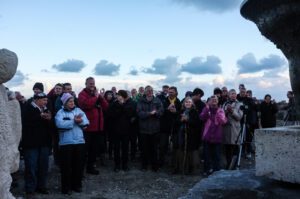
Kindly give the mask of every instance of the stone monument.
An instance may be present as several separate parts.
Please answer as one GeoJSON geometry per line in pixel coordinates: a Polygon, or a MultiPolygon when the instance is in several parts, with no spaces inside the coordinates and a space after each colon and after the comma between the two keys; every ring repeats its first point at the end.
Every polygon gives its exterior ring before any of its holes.
{"type": "Polygon", "coordinates": [[[19,167],[19,155],[18,146],[20,141],[21,135],[21,113],[19,104],[17,100],[8,100],[7,92],[3,84],[12,78],[16,72],[17,67],[18,63],[17,55],[15,53],[5,49],[1,49],[0,52],[0,199],[14,199],[13,195],[10,192],[10,188],[12,179],[10,174],[17,171],[19,167]]]}
{"type": "MultiPolygon", "coordinates": [[[[241,15],[247,19],[255,23],[262,34],[263,35],[274,43],[283,53],[289,61],[289,71],[292,90],[294,91],[296,104],[296,113],[299,121],[300,117],[300,34],[300,0],[245,0],[241,6],[241,15]]],[[[295,183],[300,183],[300,127],[287,127],[268,129],[259,129],[255,131],[256,147],[256,175],[264,175],[274,179],[295,183]]]]}

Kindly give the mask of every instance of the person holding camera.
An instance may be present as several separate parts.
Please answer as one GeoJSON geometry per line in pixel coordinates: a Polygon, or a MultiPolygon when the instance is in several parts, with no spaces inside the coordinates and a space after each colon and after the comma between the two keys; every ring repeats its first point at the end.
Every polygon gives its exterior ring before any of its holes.
{"type": "Polygon", "coordinates": [[[237,100],[237,94],[235,90],[232,88],[229,92],[229,100],[225,103],[223,107],[225,114],[227,118],[227,122],[223,127],[223,143],[225,146],[225,152],[227,164],[226,168],[229,169],[231,164],[232,165],[236,163],[231,161],[233,161],[233,156],[238,154],[238,141],[241,128],[241,124],[240,122],[243,117],[243,112],[241,109],[242,104],[237,100]]]}
{"type": "Polygon", "coordinates": [[[95,86],[95,79],[92,77],[88,77],[85,83],[86,87],[79,93],[78,98],[78,102],[79,106],[85,113],[87,117],[90,122],[90,124],[84,132],[85,139],[86,143],[87,157],[87,161],[86,170],[88,174],[98,175],[99,171],[95,167],[96,160],[97,154],[99,150],[99,147],[103,148],[103,153],[105,146],[105,135],[103,131],[104,123],[103,111],[108,108],[108,104],[102,95],[95,86]]]}
{"type": "Polygon", "coordinates": [[[260,106],[261,118],[261,124],[262,128],[267,128],[276,127],[276,113],[278,112],[278,108],[276,102],[273,100],[271,100],[271,96],[270,94],[266,94],[263,101],[260,106]]]}
{"type": "Polygon", "coordinates": [[[246,158],[250,159],[252,156],[251,154],[253,151],[251,144],[254,136],[254,132],[258,127],[258,115],[257,113],[259,108],[255,101],[252,97],[252,91],[250,90],[245,90],[247,89],[243,87],[241,88],[240,89],[240,94],[238,98],[237,99],[244,105],[241,107],[243,111],[243,118],[241,121],[241,126],[246,128],[245,141],[245,148],[246,158]]]}

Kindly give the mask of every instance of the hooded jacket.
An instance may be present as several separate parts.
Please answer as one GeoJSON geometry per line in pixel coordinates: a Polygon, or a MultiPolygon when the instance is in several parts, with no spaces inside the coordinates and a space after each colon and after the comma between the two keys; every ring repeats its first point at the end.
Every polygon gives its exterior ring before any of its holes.
{"type": "Polygon", "coordinates": [[[75,107],[74,109],[70,110],[64,109],[60,109],[57,113],[55,117],[55,122],[57,127],[59,131],[59,145],[77,144],[81,144],[85,143],[84,137],[82,129],[88,126],[89,122],[84,112],[79,108],[75,107]],[[79,124],[78,124],[74,121],[74,117],[77,115],[81,115],[83,121],[79,124]]]}

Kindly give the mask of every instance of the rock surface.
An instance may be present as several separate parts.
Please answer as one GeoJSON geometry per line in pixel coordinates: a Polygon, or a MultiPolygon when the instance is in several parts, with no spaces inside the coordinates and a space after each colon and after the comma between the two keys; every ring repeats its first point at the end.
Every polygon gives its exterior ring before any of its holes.
{"type": "Polygon", "coordinates": [[[0,52],[0,84],[4,83],[8,81],[13,77],[16,72],[18,63],[17,55],[13,52],[6,49],[1,49],[0,52]]]}
{"type": "Polygon", "coordinates": [[[248,199],[270,199],[268,198],[284,199],[288,198],[291,199],[295,199],[299,198],[300,193],[299,186],[294,184],[286,184],[271,180],[266,178],[260,177],[255,177],[255,170],[236,170],[232,171],[219,171],[215,173],[207,178],[202,180],[193,187],[186,196],[179,198],[182,199],[207,199],[220,198],[241,199],[239,198],[248,199]]]}
{"type": "Polygon", "coordinates": [[[0,199],[12,199],[14,198],[10,192],[10,190],[12,179],[10,174],[18,170],[19,164],[19,157],[18,146],[21,136],[21,116],[19,103],[15,100],[8,100],[6,88],[1,84],[7,81],[12,78],[16,71],[18,61],[17,60],[16,54],[12,52],[5,49],[1,49],[0,52],[0,125],[0,178],[0,199]]]}
{"type": "Polygon", "coordinates": [[[300,183],[300,143],[300,126],[292,126],[290,127],[281,127],[265,129],[257,129],[255,132],[256,140],[255,144],[256,148],[256,175],[261,176],[266,176],[273,179],[280,180],[293,183],[300,183]]]}

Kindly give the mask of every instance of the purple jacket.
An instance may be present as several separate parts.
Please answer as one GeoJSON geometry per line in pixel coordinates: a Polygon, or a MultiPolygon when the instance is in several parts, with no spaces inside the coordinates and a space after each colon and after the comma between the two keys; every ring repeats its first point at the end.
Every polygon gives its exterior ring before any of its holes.
{"type": "Polygon", "coordinates": [[[205,123],[204,132],[203,130],[202,140],[211,143],[222,143],[222,137],[223,139],[222,130],[222,125],[226,123],[227,121],[225,114],[222,108],[216,108],[208,107],[206,106],[203,110],[200,115],[200,119],[204,121],[205,123]]]}

